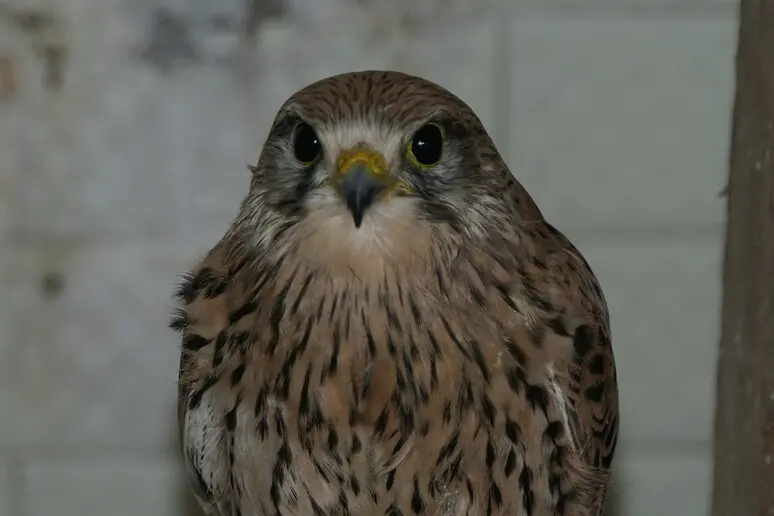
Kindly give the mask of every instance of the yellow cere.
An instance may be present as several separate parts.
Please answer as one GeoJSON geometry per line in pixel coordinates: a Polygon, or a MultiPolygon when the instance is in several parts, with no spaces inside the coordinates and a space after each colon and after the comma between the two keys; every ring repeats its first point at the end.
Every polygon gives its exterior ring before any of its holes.
{"type": "Polygon", "coordinates": [[[383,178],[387,172],[387,168],[384,157],[379,152],[364,148],[357,148],[344,151],[340,154],[337,165],[338,173],[343,176],[347,174],[356,163],[360,162],[365,164],[373,176],[379,178],[383,178]]]}
{"type": "Polygon", "coordinates": [[[373,176],[383,182],[387,187],[380,196],[381,201],[394,194],[404,194],[411,193],[412,189],[405,183],[397,180],[390,175],[384,156],[380,153],[369,148],[358,147],[351,149],[342,151],[337,161],[336,174],[336,182],[341,181],[341,179],[351,171],[355,165],[359,163],[364,164],[373,176]]]}

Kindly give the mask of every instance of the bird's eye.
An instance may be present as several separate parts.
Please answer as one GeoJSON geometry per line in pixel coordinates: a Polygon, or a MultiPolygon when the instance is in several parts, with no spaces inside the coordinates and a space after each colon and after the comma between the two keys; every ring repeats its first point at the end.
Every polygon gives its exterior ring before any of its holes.
{"type": "Polygon", "coordinates": [[[417,164],[423,167],[429,167],[433,166],[439,162],[441,158],[443,149],[444,137],[443,131],[439,125],[431,123],[423,126],[415,133],[412,139],[408,150],[409,158],[417,164]]]}
{"type": "Polygon", "coordinates": [[[310,125],[302,122],[296,127],[294,132],[293,147],[295,158],[305,165],[310,165],[317,159],[320,154],[322,149],[318,135],[310,125]]]}

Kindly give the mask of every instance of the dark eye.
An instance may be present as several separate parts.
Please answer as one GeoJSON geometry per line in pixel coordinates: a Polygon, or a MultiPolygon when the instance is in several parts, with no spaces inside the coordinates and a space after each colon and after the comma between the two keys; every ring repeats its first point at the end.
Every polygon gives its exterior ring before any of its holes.
{"type": "Polygon", "coordinates": [[[444,137],[442,129],[436,124],[427,124],[419,129],[413,136],[409,149],[409,156],[413,158],[419,165],[426,167],[432,166],[438,163],[441,158],[443,149],[444,137]]]}
{"type": "Polygon", "coordinates": [[[295,158],[304,164],[308,165],[315,161],[321,152],[321,145],[318,136],[312,127],[307,124],[302,122],[296,128],[294,132],[293,147],[295,158]]]}

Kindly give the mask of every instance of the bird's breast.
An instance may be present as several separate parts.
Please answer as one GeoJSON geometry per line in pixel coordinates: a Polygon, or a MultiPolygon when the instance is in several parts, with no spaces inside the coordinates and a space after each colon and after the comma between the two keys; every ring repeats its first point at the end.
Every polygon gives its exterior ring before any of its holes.
{"type": "MultiPolygon", "coordinates": [[[[238,487],[254,506],[280,507],[283,513],[316,514],[315,503],[329,513],[346,502],[352,514],[386,513],[393,505],[405,513],[457,514],[462,509],[500,503],[505,514],[526,514],[523,504],[554,503],[548,476],[561,467],[546,460],[565,460],[564,422],[539,372],[528,364],[529,333],[504,324],[500,315],[506,302],[495,305],[471,293],[473,288],[486,289],[486,283],[466,283],[467,293],[460,294],[459,279],[447,273],[415,274],[416,282],[408,281],[402,271],[388,269],[364,282],[288,262],[251,282],[256,286],[226,303],[229,322],[214,369],[202,368],[200,387],[210,389],[210,413],[218,406],[222,449],[208,453],[225,459],[238,487]],[[207,383],[209,377],[218,379],[214,388],[207,383]],[[519,488],[519,477],[531,483],[519,488]],[[505,344],[514,336],[518,343],[505,344]]],[[[205,362],[216,356],[202,355],[205,362]]]]}

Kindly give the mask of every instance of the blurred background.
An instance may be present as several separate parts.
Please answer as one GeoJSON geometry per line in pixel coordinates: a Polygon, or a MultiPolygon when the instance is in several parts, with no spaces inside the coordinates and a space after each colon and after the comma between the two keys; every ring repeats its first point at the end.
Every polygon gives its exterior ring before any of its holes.
{"type": "Polygon", "coordinates": [[[737,1],[727,0],[0,0],[0,361],[0,516],[195,516],[178,449],[174,406],[179,342],[166,326],[178,275],[221,236],[248,187],[247,164],[256,162],[270,123],[281,102],[298,88],[330,74],[366,68],[389,68],[421,75],[450,88],[477,111],[513,170],[552,221],[575,242],[598,274],[610,306],[621,396],[622,434],[615,464],[616,488],[611,515],[652,516],[655,502],[663,515],[706,516],[709,506],[716,357],[719,338],[720,273],[737,27],[737,1]]]}

